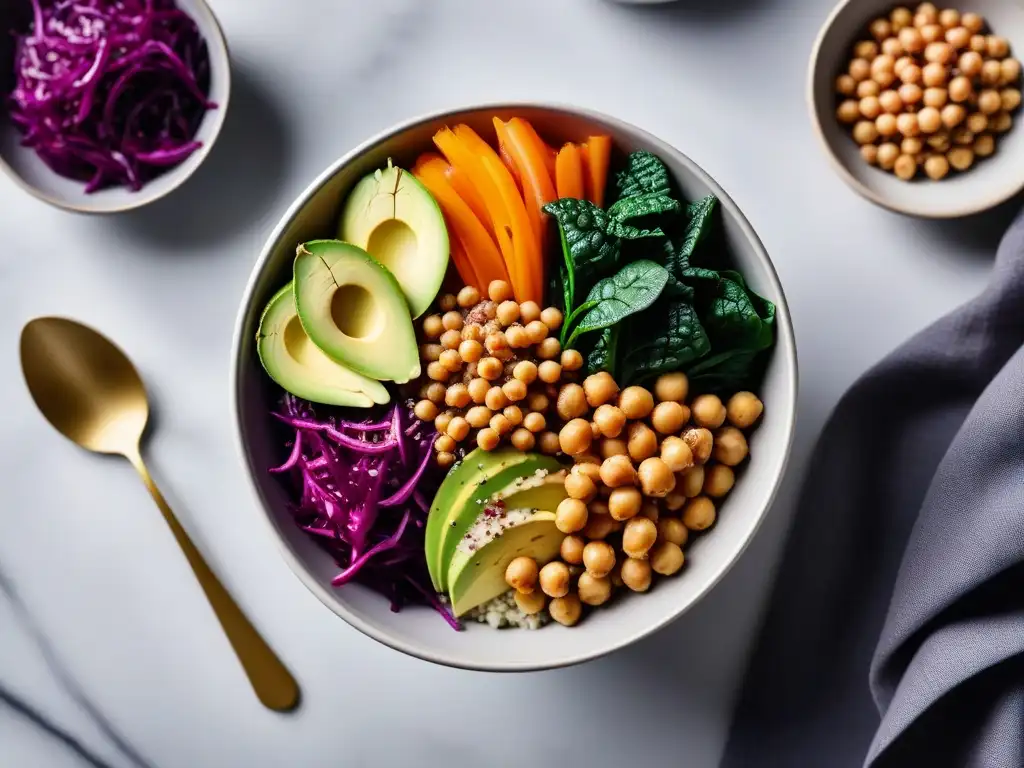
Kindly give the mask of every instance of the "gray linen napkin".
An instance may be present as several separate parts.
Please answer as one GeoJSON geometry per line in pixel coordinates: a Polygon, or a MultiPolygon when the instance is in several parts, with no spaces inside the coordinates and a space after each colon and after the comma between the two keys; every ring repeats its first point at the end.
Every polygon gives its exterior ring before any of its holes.
{"type": "Polygon", "coordinates": [[[978,297],[911,339],[858,381],[842,399],[825,428],[810,467],[765,622],[741,692],[722,766],[842,767],[971,767],[1016,768],[1024,765],[1024,267],[1024,213],[1002,238],[989,286],[978,297]]]}

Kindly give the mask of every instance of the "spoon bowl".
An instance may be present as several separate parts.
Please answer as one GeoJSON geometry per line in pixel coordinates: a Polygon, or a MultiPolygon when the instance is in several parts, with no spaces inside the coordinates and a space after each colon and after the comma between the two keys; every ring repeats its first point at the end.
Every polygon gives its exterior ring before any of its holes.
{"type": "Polygon", "coordinates": [[[140,442],[148,419],[149,407],[144,385],[135,367],[121,349],[99,332],[72,320],[53,316],[31,320],[21,332],[20,353],[23,374],[32,397],[44,417],[65,437],[87,450],[107,454],[121,454],[134,466],[155,501],[194,572],[261,702],[270,709],[286,712],[298,705],[299,691],[296,682],[208,566],[156,486],[140,454],[140,442]]]}

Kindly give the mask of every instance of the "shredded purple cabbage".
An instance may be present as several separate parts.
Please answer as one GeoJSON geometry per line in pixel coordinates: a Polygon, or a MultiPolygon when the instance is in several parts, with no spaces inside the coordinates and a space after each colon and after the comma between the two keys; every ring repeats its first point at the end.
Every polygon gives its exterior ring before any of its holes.
{"type": "Polygon", "coordinates": [[[433,606],[455,630],[461,626],[433,592],[424,554],[424,535],[429,506],[427,498],[434,495],[443,477],[432,458],[435,433],[412,415],[407,406],[396,404],[389,409],[386,418],[375,421],[354,421],[316,413],[313,405],[286,393],[281,410],[271,415],[294,430],[284,463],[268,471],[288,477],[297,498],[294,509],[296,524],[332,555],[342,570],[331,580],[334,587],[357,581],[389,598],[393,612],[410,603],[433,606]]]}
{"type": "Polygon", "coordinates": [[[87,193],[119,184],[136,190],[171,166],[180,163],[202,145],[194,138],[205,111],[218,105],[208,100],[210,69],[207,46],[193,19],[168,0],[31,0],[34,18],[29,32],[17,38],[15,69],[18,82],[10,95],[10,118],[23,134],[22,145],[32,148],[51,169],[63,176],[87,182],[87,193]]]}

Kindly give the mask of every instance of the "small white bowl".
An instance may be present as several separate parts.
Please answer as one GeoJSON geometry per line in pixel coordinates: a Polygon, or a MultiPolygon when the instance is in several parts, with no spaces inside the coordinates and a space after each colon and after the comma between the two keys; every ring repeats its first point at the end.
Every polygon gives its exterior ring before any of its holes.
{"type": "Polygon", "coordinates": [[[717,584],[747,546],[773,500],[787,462],[794,428],[797,386],[796,348],[788,308],[777,274],[756,234],[737,206],[706,172],[675,148],[636,127],[606,115],[572,107],[498,103],[431,115],[393,128],[371,139],[332,164],[289,207],[267,240],[243,296],[234,334],[231,387],[238,446],[261,510],[256,515],[268,523],[271,534],[281,544],[283,556],[300,580],[329,608],[360,631],[402,652],[441,664],[487,671],[522,671],[565,666],[591,659],[631,644],[677,618],[717,584]],[[611,135],[616,157],[643,148],[662,158],[687,200],[715,194],[720,204],[721,233],[732,264],[742,272],[753,289],[776,303],[777,341],[760,390],[765,404],[764,418],[750,438],[751,460],[744,466],[735,487],[720,508],[715,527],[689,545],[684,573],[659,582],[647,595],[625,595],[612,606],[592,611],[578,627],[547,626],[539,630],[493,630],[485,625],[468,623],[465,632],[455,632],[431,608],[409,607],[392,614],[387,599],[354,583],[336,590],[329,583],[339,568],[293,521],[283,484],[266,470],[281,461],[280,433],[269,414],[280,395],[261,368],[254,345],[260,314],[269,298],[289,279],[297,242],[333,235],[344,196],[359,179],[391,159],[404,168],[431,145],[431,137],[440,127],[463,121],[489,139],[493,136],[493,115],[506,119],[516,115],[526,118],[555,145],[600,133],[611,135]]]}
{"type": "MultiPolygon", "coordinates": [[[[921,175],[911,182],[902,181],[892,173],[867,164],[862,158],[847,126],[840,124],[836,117],[835,78],[845,70],[853,44],[866,36],[866,26],[877,16],[886,14],[901,3],[890,0],[843,0],[832,12],[822,27],[811,53],[807,87],[807,97],[812,124],[830,160],[842,179],[857,192],[874,203],[897,212],[932,219],[956,218],[981,212],[1002,203],[1024,189],[1024,114],[1019,110],[1014,114],[1015,124],[1008,132],[996,136],[996,154],[979,161],[966,172],[953,174],[939,181],[932,181],[921,175]]],[[[935,4],[941,8],[950,7],[963,12],[973,11],[983,16],[993,32],[1009,40],[1012,53],[1018,59],[1024,56],[1024,5],[1018,0],[947,0],[935,4]]],[[[904,4],[913,9],[919,2],[904,4]]]]}
{"type": "MultiPolygon", "coordinates": [[[[0,167],[22,188],[43,201],[60,208],[82,213],[102,214],[123,212],[143,206],[167,195],[185,182],[206,158],[218,137],[227,112],[231,86],[231,77],[227,44],[221,28],[212,10],[205,0],[177,0],[178,7],[192,17],[207,45],[210,64],[210,98],[218,107],[206,111],[194,138],[203,144],[183,162],[170,168],[135,191],[120,186],[103,189],[89,194],[85,192],[85,182],[63,177],[52,170],[41,160],[33,149],[21,145],[22,133],[5,118],[0,125],[0,167]]],[[[17,22],[30,17],[19,17],[10,12],[0,16],[6,32],[17,22]]],[[[28,0],[18,0],[25,6],[29,6],[28,0]]],[[[6,58],[13,62],[13,50],[6,58]]]]}

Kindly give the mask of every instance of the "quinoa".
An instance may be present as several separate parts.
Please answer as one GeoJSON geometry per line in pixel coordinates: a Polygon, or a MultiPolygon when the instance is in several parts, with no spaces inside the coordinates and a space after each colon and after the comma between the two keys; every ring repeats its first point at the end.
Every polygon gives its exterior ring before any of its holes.
{"type": "Polygon", "coordinates": [[[493,629],[513,628],[538,629],[550,622],[550,615],[546,609],[535,614],[529,615],[522,612],[515,603],[514,590],[510,590],[468,612],[466,619],[488,624],[493,629]]]}

